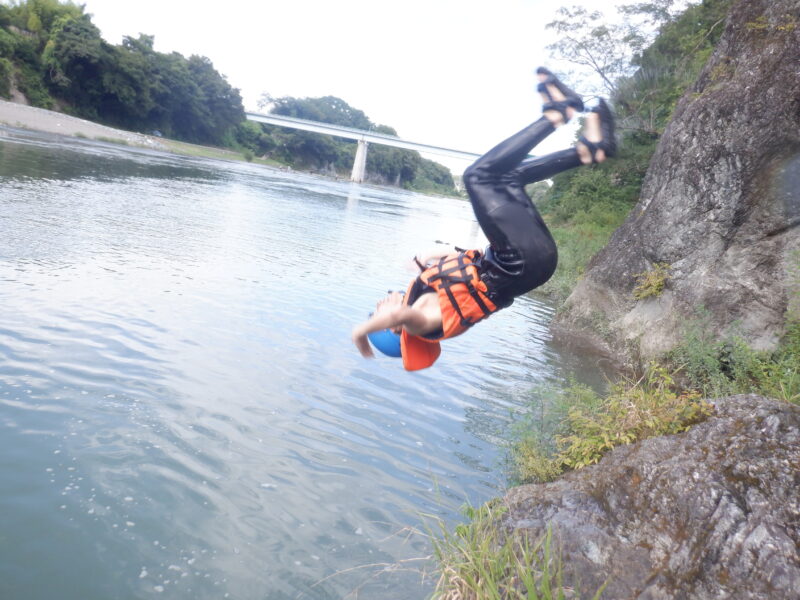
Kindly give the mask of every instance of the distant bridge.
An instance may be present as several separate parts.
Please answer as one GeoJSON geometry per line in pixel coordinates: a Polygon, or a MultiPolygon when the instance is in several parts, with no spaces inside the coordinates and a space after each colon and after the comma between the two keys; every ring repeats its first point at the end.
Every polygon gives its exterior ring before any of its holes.
{"type": "Polygon", "coordinates": [[[358,183],[363,182],[365,176],[367,149],[368,143],[373,143],[433,154],[462,159],[473,162],[482,155],[473,153],[404,140],[398,137],[385,134],[302,119],[278,115],[247,112],[246,118],[253,121],[330,135],[342,138],[357,140],[358,144],[350,180],[358,183]]]}

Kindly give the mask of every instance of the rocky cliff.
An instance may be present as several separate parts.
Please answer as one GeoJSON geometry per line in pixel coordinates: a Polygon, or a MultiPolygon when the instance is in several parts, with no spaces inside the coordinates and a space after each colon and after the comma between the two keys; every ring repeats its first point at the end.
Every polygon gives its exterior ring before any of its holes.
{"type": "Polygon", "coordinates": [[[760,599],[797,599],[800,587],[800,407],[746,394],[715,401],[717,415],[683,434],[654,438],[614,449],[596,465],[573,472],[552,483],[522,486],[511,490],[504,499],[509,509],[503,517],[503,527],[538,538],[551,526],[560,545],[566,581],[576,582],[588,598],[607,580],[603,599],[760,599]]]}
{"type": "Polygon", "coordinates": [[[681,341],[682,325],[704,306],[713,327],[720,332],[734,324],[755,349],[774,348],[782,332],[789,293],[787,270],[800,261],[800,2],[796,0],[737,0],[730,11],[722,38],[694,86],[685,93],[660,141],[643,186],[640,201],[606,248],[595,257],[554,324],[555,336],[590,344],[630,365],[660,355],[681,341]],[[670,277],[662,294],[637,301],[633,296],[637,275],[651,270],[659,263],[668,264],[670,277]]]}

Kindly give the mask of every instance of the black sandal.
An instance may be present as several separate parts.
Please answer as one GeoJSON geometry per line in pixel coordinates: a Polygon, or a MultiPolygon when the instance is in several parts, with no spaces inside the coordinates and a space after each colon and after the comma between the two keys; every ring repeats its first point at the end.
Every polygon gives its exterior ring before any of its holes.
{"type": "Polygon", "coordinates": [[[600,150],[604,151],[606,158],[610,158],[614,156],[617,150],[615,134],[615,125],[613,113],[607,103],[601,98],[598,105],[588,111],[598,113],[600,120],[600,126],[602,138],[600,142],[590,142],[583,134],[579,138],[579,142],[587,147],[592,155],[592,164],[597,164],[596,153],[600,150]]]}
{"type": "Polygon", "coordinates": [[[582,98],[576,93],[559,80],[557,76],[544,67],[538,67],[536,71],[537,74],[546,76],[546,80],[541,82],[537,86],[537,91],[545,95],[549,100],[542,105],[542,112],[549,110],[556,110],[562,115],[565,123],[569,120],[567,109],[572,108],[579,112],[583,111],[584,105],[582,98]],[[562,101],[555,101],[547,87],[548,84],[552,84],[564,95],[566,99],[562,101]]]}

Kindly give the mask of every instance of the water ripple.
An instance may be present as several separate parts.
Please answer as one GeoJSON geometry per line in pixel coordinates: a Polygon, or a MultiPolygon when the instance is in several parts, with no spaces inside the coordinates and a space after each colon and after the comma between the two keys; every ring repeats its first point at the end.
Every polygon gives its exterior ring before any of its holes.
{"type": "Polygon", "coordinates": [[[565,380],[562,358],[549,344],[550,306],[527,296],[455,341],[444,342],[442,358],[434,369],[410,375],[393,359],[362,360],[351,345],[349,331],[388,289],[404,289],[412,274],[405,258],[442,240],[471,248],[486,244],[465,202],[333,181],[249,165],[200,160],[5,129],[0,145],[0,375],[0,511],[12,518],[0,554],[0,596],[35,598],[149,597],[162,593],[177,598],[266,597],[340,598],[359,586],[365,598],[424,598],[431,587],[414,573],[378,573],[361,565],[412,560],[430,553],[425,536],[409,534],[426,512],[453,522],[463,501],[478,503],[496,494],[503,484],[497,468],[512,415],[528,407],[535,387],[565,380]]]}

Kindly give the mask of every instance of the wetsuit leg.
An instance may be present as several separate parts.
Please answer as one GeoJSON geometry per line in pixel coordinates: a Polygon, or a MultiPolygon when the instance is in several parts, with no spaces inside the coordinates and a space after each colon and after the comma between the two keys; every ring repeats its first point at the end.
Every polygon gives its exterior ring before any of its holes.
{"type": "Polygon", "coordinates": [[[543,116],[537,121],[499,144],[485,154],[466,170],[463,176],[463,180],[479,223],[490,242],[500,248],[505,245],[503,232],[498,230],[489,216],[492,211],[510,201],[519,201],[517,190],[514,189],[513,181],[505,181],[507,175],[525,159],[531,150],[555,130],[553,124],[543,116]]]}
{"type": "Polygon", "coordinates": [[[489,172],[497,174],[511,171],[525,159],[531,150],[548,136],[556,130],[554,126],[546,117],[542,117],[527,127],[500,143],[480,157],[470,168],[471,169],[489,172]]]}
{"type": "Polygon", "coordinates": [[[533,158],[523,161],[515,170],[516,175],[522,184],[524,185],[548,179],[559,173],[582,165],[578,152],[576,148],[571,148],[540,157],[533,158]]]}
{"type": "Polygon", "coordinates": [[[500,296],[508,298],[518,295],[543,284],[554,272],[557,260],[556,246],[549,231],[537,210],[523,189],[526,184],[545,179],[581,164],[576,149],[570,149],[539,158],[524,160],[532,148],[554,131],[553,125],[545,117],[501,143],[475,162],[464,174],[464,181],[477,219],[490,243],[495,259],[485,273],[500,296]]]}

